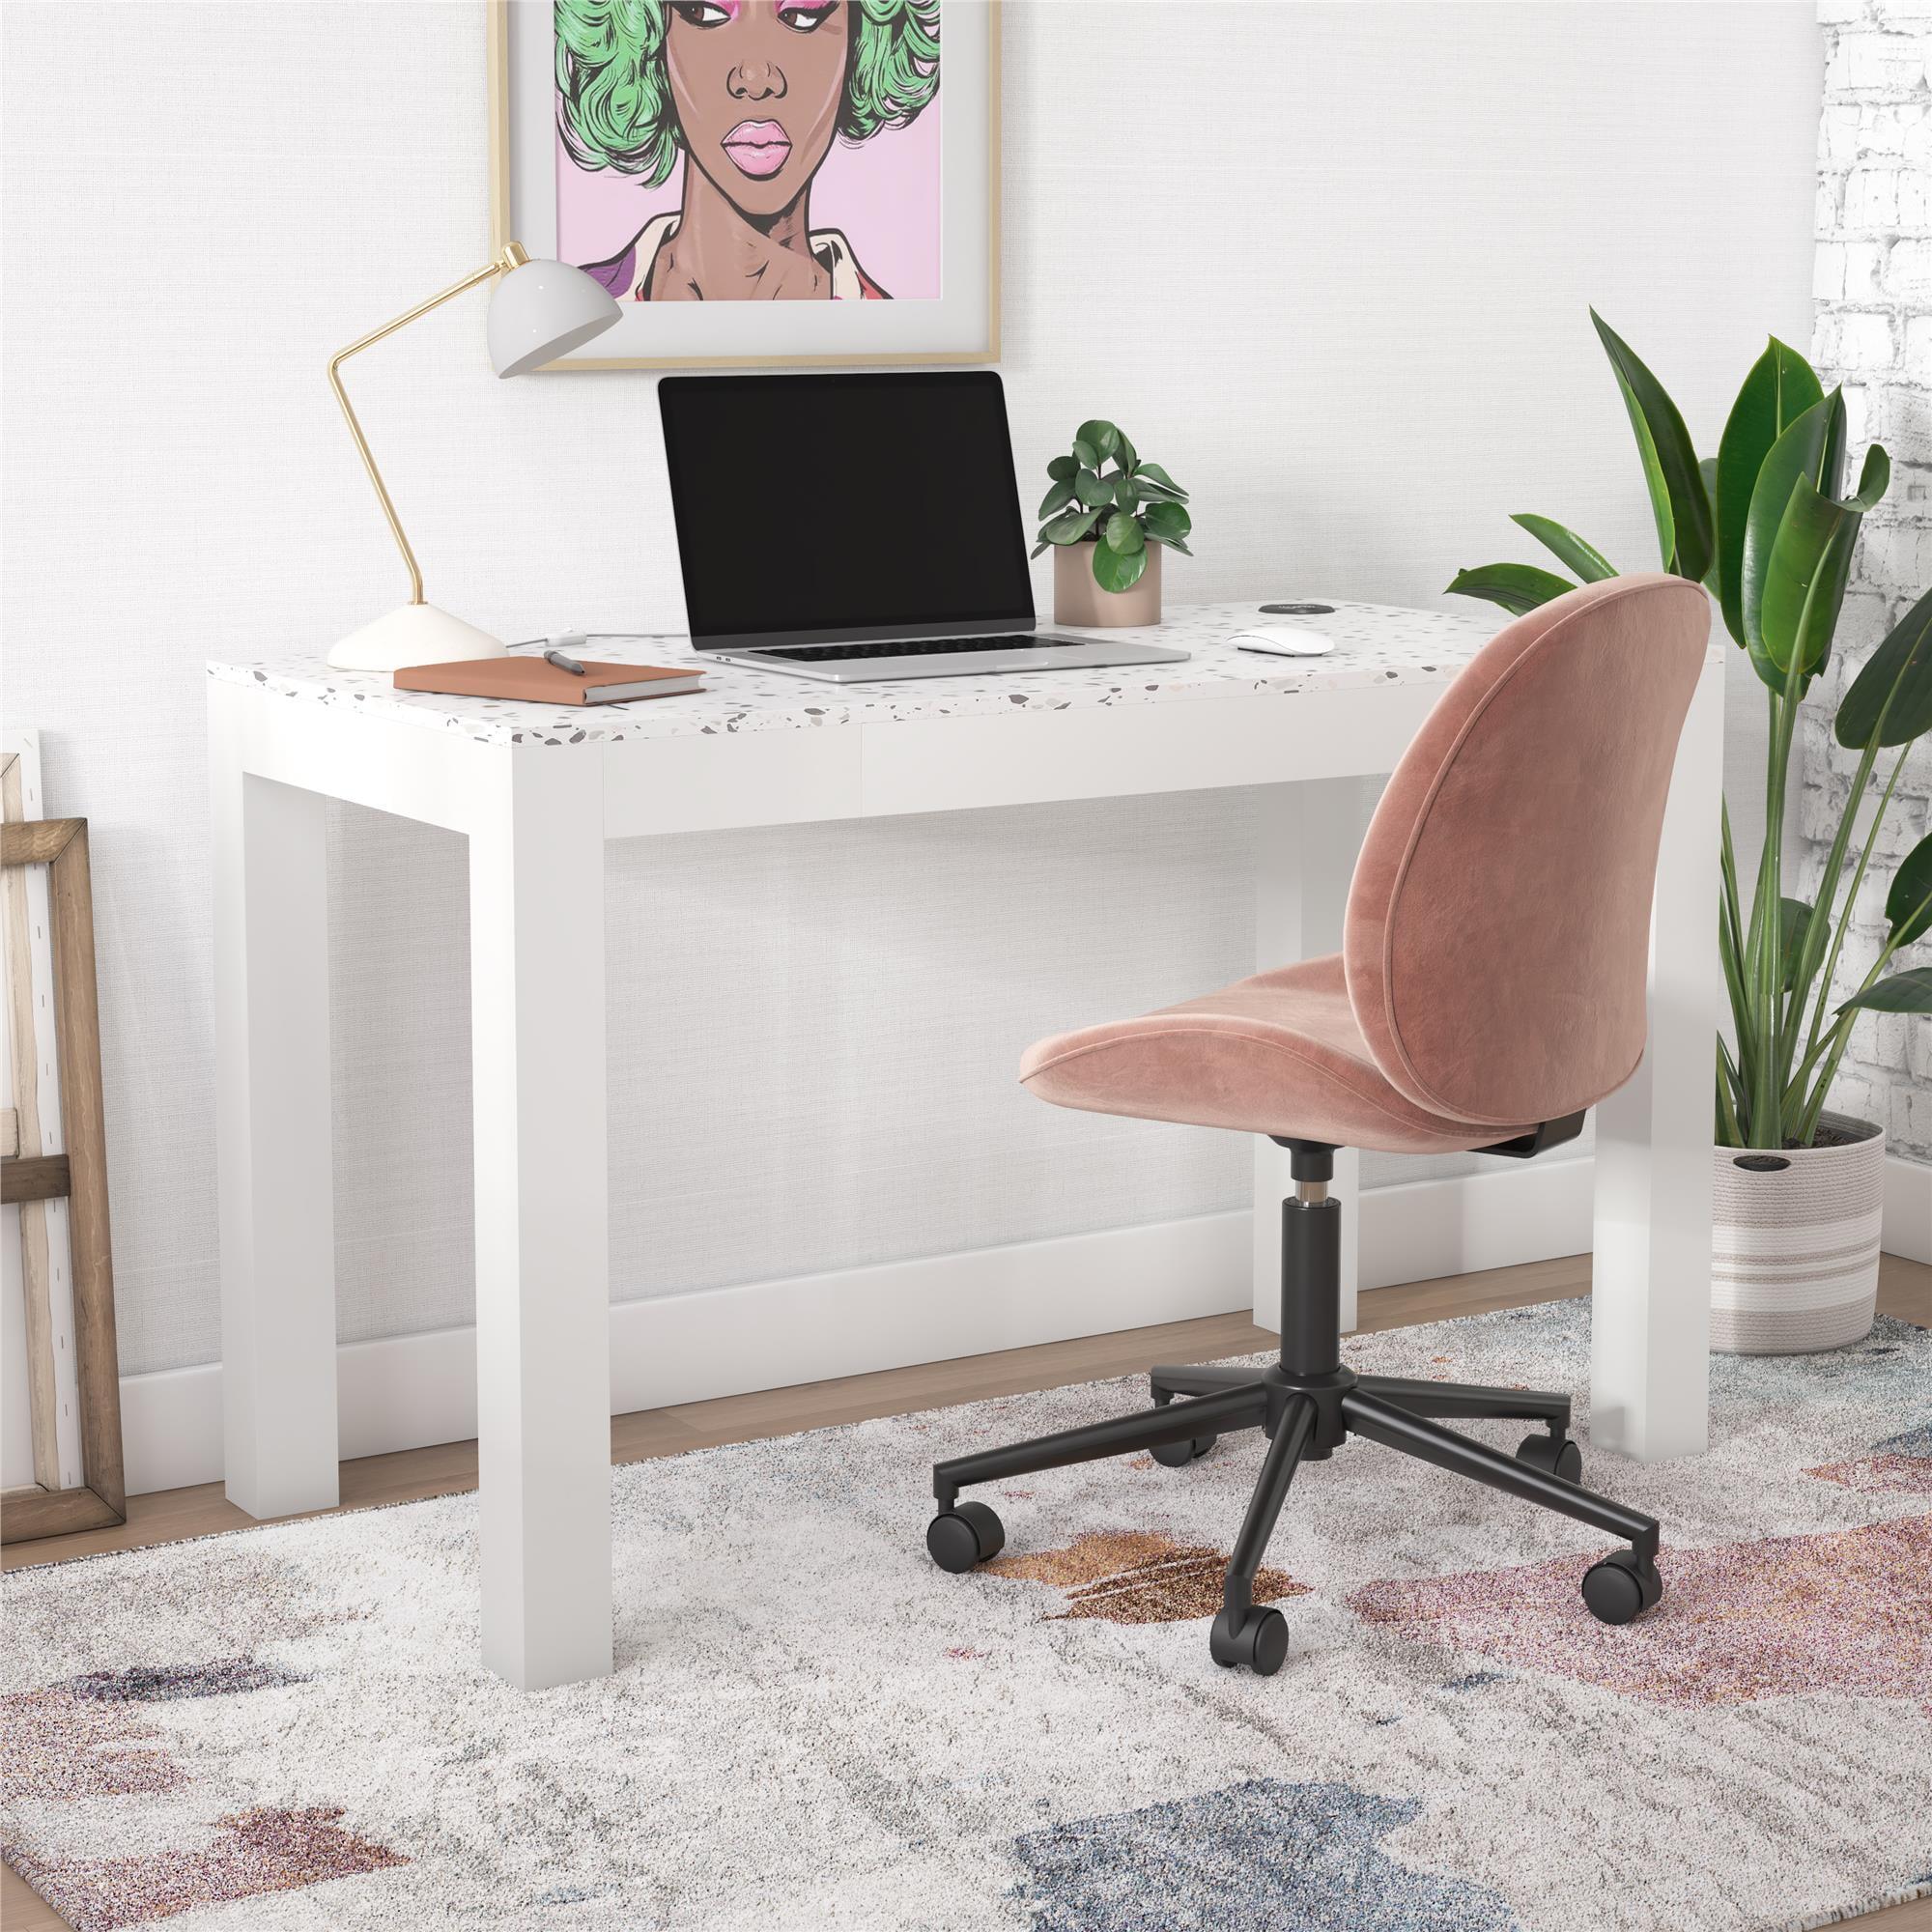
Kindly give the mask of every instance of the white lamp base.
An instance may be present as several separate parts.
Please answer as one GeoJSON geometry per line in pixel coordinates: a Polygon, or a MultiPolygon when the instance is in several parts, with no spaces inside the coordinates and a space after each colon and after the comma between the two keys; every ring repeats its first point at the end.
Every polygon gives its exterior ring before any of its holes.
{"type": "Polygon", "coordinates": [[[423,604],[408,604],[369,623],[338,641],[327,654],[327,664],[333,669],[388,671],[422,665],[503,656],[506,647],[500,639],[437,608],[423,604]]]}

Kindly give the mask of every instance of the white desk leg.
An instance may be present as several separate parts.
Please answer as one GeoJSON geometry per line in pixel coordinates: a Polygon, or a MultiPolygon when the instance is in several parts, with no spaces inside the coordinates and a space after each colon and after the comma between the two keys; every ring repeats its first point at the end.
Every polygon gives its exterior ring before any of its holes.
{"type": "Polygon", "coordinates": [[[1722,734],[1722,665],[1706,666],[1682,734],[1662,833],[1652,921],[1648,1051],[1634,1078],[1597,1108],[1592,1348],[1592,1440],[1648,1462],[1700,1453],[1708,1440],[1708,1339],[1711,1276],[1714,1039],[1718,1019],[1719,971],[1712,929],[1719,863],[1722,734]]]}
{"type": "Polygon", "coordinates": [[[469,841],[483,1662],[517,1687],[531,1690],[608,1674],[612,1665],[607,1180],[604,859],[601,760],[561,748],[489,751],[469,841]]]}
{"type": "Polygon", "coordinates": [[[211,684],[218,1213],[221,1287],[226,1494],[231,1502],[258,1519],[330,1507],[339,1501],[331,1151],[326,823],[324,797],[243,773],[240,744],[245,691],[211,684]]]}
{"type": "MultiPolygon", "coordinates": [[[[1348,892],[1359,847],[1360,782],[1355,779],[1281,783],[1259,790],[1257,838],[1257,970],[1265,970],[1340,950],[1348,892]]],[[[1279,1328],[1281,1203],[1293,1190],[1289,1153],[1264,1138],[1257,1138],[1254,1173],[1254,1319],[1262,1327],[1279,1328]]],[[[1345,1332],[1355,1327],[1359,1206],[1359,1154],[1351,1149],[1336,1153],[1334,1190],[1342,1215],[1340,1321],[1345,1332]]]]}

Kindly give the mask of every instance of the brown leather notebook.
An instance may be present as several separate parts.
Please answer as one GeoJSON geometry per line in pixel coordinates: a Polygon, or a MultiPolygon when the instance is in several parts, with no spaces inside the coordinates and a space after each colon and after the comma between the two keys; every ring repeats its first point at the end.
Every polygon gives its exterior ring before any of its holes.
{"type": "Polygon", "coordinates": [[[673,668],[585,661],[583,675],[568,672],[541,658],[502,657],[409,667],[393,672],[395,689],[548,704],[599,704],[675,695],[700,688],[702,668],[673,668]]]}

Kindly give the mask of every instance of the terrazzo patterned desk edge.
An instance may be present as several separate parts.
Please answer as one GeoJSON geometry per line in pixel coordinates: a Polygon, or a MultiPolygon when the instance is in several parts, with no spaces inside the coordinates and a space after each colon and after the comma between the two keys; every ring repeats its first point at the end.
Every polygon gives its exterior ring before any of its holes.
{"type": "MultiPolygon", "coordinates": [[[[1305,692],[1387,683],[1444,684],[1499,627],[1492,613],[1466,614],[1337,602],[1331,614],[1293,619],[1260,614],[1257,604],[1244,602],[1179,608],[1159,626],[1110,632],[1061,631],[1083,637],[1171,645],[1193,653],[1179,663],[910,680],[846,687],[730,665],[705,664],[705,687],[690,695],[605,707],[559,707],[395,691],[388,673],[330,671],[318,652],[209,661],[208,675],[216,681],[264,689],[293,701],[343,708],[493,744],[557,746],[837,726],[1003,713],[1018,708],[1056,710],[1305,692]],[[1320,630],[1335,641],[1330,655],[1304,659],[1264,658],[1236,650],[1230,636],[1244,626],[1284,623],[1320,630]]],[[[600,661],[676,665],[700,659],[683,637],[652,636],[596,647],[600,661]]]]}

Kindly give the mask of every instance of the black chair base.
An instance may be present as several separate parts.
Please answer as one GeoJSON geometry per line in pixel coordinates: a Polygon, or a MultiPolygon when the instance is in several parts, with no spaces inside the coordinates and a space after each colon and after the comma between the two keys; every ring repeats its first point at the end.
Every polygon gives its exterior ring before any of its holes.
{"type": "Polygon", "coordinates": [[[940,1568],[962,1573],[997,1554],[1006,1540],[996,1513],[980,1501],[958,1501],[964,1487],[1145,1450],[1165,1465],[1180,1467],[1206,1454],[1222,1435],[1259,1427],[1269,1440],[1263,1466],[1230,1559],[1222,1609],[1209,1630],[1213,1661],[1271,1676],[1287,1658],[1288,1630],[1279,1611],[1252,1604],[1253,1582],[1296,1470],[1303,1463],[1324,1460],[1352,1435],[1379,1444],[1604,1530],[1629,1544],[1591,1567],[1581,1581],[1584,1605],[1603,1623],[1627,1624],[1660,1600],[1658,1521],[1579,1486],[1580,1451],[1568,1435],[1572,1401],[1564,1394],[1356,1375],[1339,1365],[1339,1212],[1320,1180],[1284,1204],[1282,1359],[1258,1375],[1252,1368],[1157,1367],[1151,1374],[1152,1407],[1129,1415],[935,1464],[932,1481],[939,1511],[927,1531],[927,1549],[940,1568]],[[1510,1455],[1455,1434],[1435,1418],[1520,1420],[1543,1425],[1510,1455]]]}

